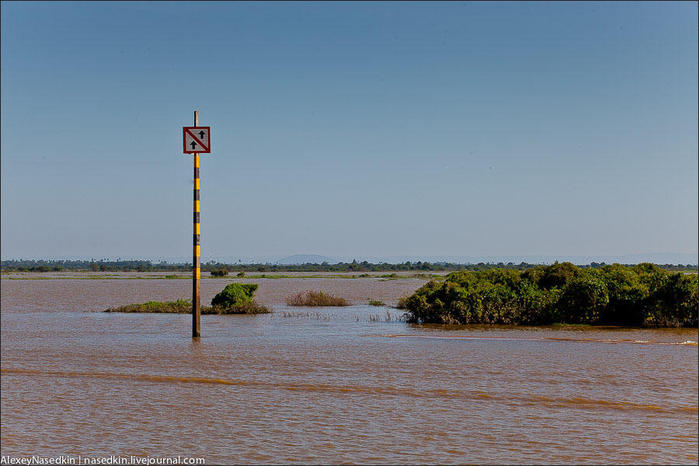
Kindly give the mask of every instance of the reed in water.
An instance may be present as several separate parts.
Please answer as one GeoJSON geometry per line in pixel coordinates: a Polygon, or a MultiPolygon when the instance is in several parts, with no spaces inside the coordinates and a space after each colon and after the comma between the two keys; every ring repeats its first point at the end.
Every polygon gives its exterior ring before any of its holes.
{"type": "Polygon", "coordinates": [[[287,297],[286,301],[288,306],[302,306],[306,307],[317,306],[350,306],[349,302],[343,298],[330,295],[321,291],[311,291],[309,290],[287,297]]]}

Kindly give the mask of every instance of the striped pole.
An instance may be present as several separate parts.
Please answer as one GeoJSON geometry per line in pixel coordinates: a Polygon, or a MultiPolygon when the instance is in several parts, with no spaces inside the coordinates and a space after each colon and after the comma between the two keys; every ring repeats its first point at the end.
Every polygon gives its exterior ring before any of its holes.
{"type": "MultiPolygon", "coordinates": [[[[200,298],[201,294],[200,289],[200,191],[199,153],[194,153],[194,177],[193,200],[193,289],[192,312],[192,338],[200,338],[200,317],[201,313],[200,304],[200,298]]],[[[194,111],[194,126],[198,127],[198,111],[194,111]]]]}

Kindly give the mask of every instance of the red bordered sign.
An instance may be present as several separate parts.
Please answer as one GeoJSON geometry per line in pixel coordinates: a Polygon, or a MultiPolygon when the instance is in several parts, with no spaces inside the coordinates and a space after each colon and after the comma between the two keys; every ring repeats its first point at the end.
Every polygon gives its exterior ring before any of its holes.
{"type": "Polygon", "coordinates": [[[207,127],[183,127],[183,152],[188,154],[203,153],[210,153],[211,144],[210,139],[210,127],[206,126],[207,127]]]}

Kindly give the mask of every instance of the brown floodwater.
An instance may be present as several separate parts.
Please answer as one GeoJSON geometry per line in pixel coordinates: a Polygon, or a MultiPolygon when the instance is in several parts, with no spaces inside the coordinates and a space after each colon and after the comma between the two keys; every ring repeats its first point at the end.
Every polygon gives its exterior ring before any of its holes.
{"type": "MultiPolygon", "coordinates": [[[[126,272],[118,273],[78,273],[63,272],[51,274],[23,273],[4,274],[2,283],[7,285],[2,302],[14,307],[21,307],[25,310],[72,310],[77,308],[90,311],[101,311],[107,307],[152,300],[173,300],[179,298],[192,298],[191,274],[141,273],[126,272]],[[167,275],[178,279],[164,279],[167,275]],[[40,286],[42,293],[37,292],[40,286]]],[[[344,298],[354,304],[367,304],[369,299],[380,300],[389,305],[395,305],[400,298],[411,294],[418,288],[426,283],[427,279],[405,277],[397,279],[382,278],[374,274],[368,278],[347,274],[341,275],[354,278],[329,278],[327,273],[265,273],[269,277],[281,276],[285,278],[205,278],[201,280],[202,303],[206,304],[229,283],[257,283],[256,300],[267,305],[283,304],[288,296],[307,290],[323,291],[344,298]]]]}
{"type": "MultiPolygon", "coordinates": [[[[191,286],[186,280],[2,280],[1,344],[1,455],[86,456],[131,455],[203,457],[210,463],[697,463],[699,423],[697,329],[604,329],[585,327],[545,328],[413,326],[400,320],[401,310],[363,305],[367,297],[392,302],[425,282],[417,279],[291,279],[256,280],[273,314],[250,316],[202,316],[202,339],[192,342],[190,315],[94,313],[109,306],[147,300],[187,297],[191,286]],[[353,299],[358,305],[344,308],[289,308],[282,304],[286,295],[302,289],[324,289],[353,299]]],[[[232,280],[203,280],[204,302],[232,280]]]]}

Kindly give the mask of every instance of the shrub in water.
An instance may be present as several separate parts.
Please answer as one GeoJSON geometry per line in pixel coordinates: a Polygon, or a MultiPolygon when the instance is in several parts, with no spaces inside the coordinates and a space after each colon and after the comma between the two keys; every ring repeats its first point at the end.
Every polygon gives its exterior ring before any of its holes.
{"type": "Polygon", "coordinates": [[[213,306],[228,307],[238,305],[252,301],[255,291],[259,286],[256,284],[242,284],[234,283],[228,285],[212,299],[211,304],[213,306]]]}
{"type": "Polygon", "coordinates": [[[653,264],[641,264],[631,267],[615,264],[593,269],[581,268],[569,263],[556,263],[549,266],[541,266],[521,272],[508,269],[494,269],[479,271],[460,271],[449,274],[443,282],[430,281],[412,295],[399,301],[399,307],[408,310],[409,322],[455,324],[546,324],[557,323],[618,324],[640,326],[671,326],[696,327],[698,321],[697,310],[699,306],[699,281],[696,274],[670,273],[653,264]]]}
{"type": "Polygon", "coordinates": [[[207,309],[207,314],[262,314],[272,312],[267,307],[253,300],[239,304],[225,307],[217,306],[213,306],[207,309]]]}

